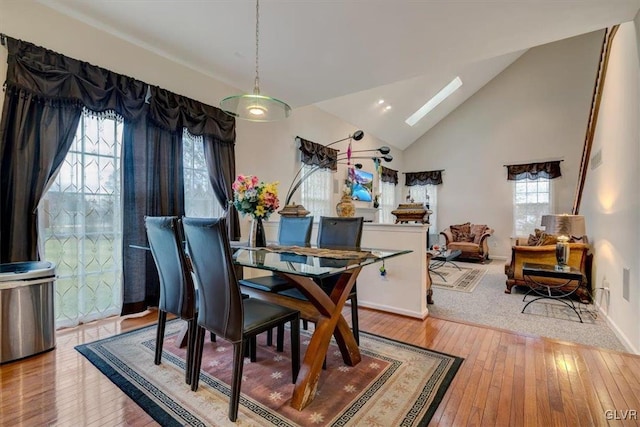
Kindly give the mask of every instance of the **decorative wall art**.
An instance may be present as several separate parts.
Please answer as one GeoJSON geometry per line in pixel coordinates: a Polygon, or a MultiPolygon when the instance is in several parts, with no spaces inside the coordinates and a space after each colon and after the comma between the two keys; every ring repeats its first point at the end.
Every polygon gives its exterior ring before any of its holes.
{"type": "Polygon", "coordinates": [[[351,196],[353,200],[368,202],[372,202],[373,186],[373,174],[362,170],[354,169],[354,173],[351,178],[351,196]]]}

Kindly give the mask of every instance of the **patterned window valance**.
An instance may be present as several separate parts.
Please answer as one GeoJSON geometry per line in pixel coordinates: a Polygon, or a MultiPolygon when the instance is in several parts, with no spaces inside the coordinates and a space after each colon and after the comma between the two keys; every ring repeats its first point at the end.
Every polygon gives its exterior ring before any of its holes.
{"type": "Polygon", "coordinates": [[[381,181],[384,182],[392,183],[395,185],[399,184],[398,183],[398,171],[388,168],[381,166],[381,170],[380,177],[381,181]]]}
{"type": "Polygon", "coordinates": [[[507,168],[507,180],[518,180],[544,178],[553,179],[561,176],[560,162],[563,160],[557,160],[559,161],[540,162],[536,163],[513,165],[505,165],[507,168]]]}
{"type": "Polygon", "coordinates": [[[429,184],[436,185],[442,184],[442,174],[443,170],[437,170],[435,171],[411,172],[407,172],[405,177],[406,183],[405,181],[405,186],[425,185],[429,184]]]}
{"type": "Polygon", "coordinates": [[[296,138],[300,141],[301,160],[304,164],[311,165],[315,165],[335,171],[337,171],[337,158],[339,151],[313,142],[299,137],[296,138]]]}

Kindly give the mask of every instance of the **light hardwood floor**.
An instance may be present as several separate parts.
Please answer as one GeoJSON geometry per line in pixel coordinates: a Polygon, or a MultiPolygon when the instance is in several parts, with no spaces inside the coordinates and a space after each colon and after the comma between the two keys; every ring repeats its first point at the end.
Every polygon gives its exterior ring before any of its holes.
{"type": "MultiPolygon", "coordinates": [[[[429,425],[454,426],[509,426],[532,425],[545,426],[640,425],[640,356],[627,354],[518,334],[512,332],[433,318],[422,321],[365,309],[360,309],[360,322],[362,330],[465,358],[465,360],[429,425]]],[[[71,426],[136,426],[157,425],[153,420],[74,349],[77,344],[92,341],[156,322],[156,313],[132,318],[112,318],[58,332],[56,350],[24,360],[0,366],[0,426],[43,426],[48,425],[71,426]]]]}

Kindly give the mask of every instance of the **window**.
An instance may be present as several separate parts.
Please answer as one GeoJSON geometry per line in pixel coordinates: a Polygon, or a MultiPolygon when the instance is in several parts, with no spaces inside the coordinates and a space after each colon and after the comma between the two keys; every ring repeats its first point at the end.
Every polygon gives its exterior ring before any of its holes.
{"type": "Polygon", "coordinates": [[[540,227],[540,222],[542,215],[553,213],[552,198],[552,182],[547,178],[539,178],[535,179],[525,179],[514,181],[513,185],[514,231],[514,237],[523,236],[534,233],[534,229],[540,227]]]}
{"type": "Polygon", "coordinates": [[[390,213],[397,207],[395,193],[395,189],[396,185],[391,182],[386,182],[380,181],[380,190],[381,198],[380,196],[379,217],[381,223],[395,223],[395,217],[390,213]]]}
{"type": "Polygon", "coordinates": [[[112,118],[98,118],[85,113],[82,117],[73,142],[56,178],[39,205],[39,242],[44,259],[56,263],[55,310],[57,327],[71,326],[120,313],[121,305],[122,237],[120,191],[120,164],[122,121],[112,118]]]}
{"type": "Polygon", "coordinates": [[[184,180],[185,215],[193,217],[220,217],[225,215],[225,212],[215,196],[210,182],[203,149],[203,140],[202,136],[195,136],[191,134],[185,129],[183,132],[183,158],[184,180]]]}
{"type": "Polygon", "coordinates": [[[437,185],[427,184],[425,185],[416,185],[409,187],[409,193],[414,202],[428,205],[428,207],[432,212],[429,218],[430,230],[431,234],[437,234],[438,227],[437,224],[437,185]]]}
{"type": "MultiPolygon", "coordinates": [[[[312,173],[302,184],[300,189],[301,203],[314,217],[315,221],[319,220],[320,216],[332,216],[331,195],[332,181],[333,173],[328,169],[321,169],[312,173]]],[[[301,175],[304,176],[316,167],[312,165],[303,164],[301,175]]]]}

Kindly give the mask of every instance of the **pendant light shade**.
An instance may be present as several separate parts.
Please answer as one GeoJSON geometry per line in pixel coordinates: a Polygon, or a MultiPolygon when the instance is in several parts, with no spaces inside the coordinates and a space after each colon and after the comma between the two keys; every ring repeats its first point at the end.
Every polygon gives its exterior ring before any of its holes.
{"type": "Polygon", "coordinates": [[[223,99],[220,103],[221,109],[234,117],[246,120],[258,122],[266,122],[282,120],[286,118],[290,115],[291,109],[289,105],[281,100],[260,94],[259,81],[259,0],[256,0],[256,45],[255,78],[253,94],[234,95],[223,99]]]}
{"type": "Polygon", "coordinates": [[[287,118],[290,114],[291,109],[289,105],[284,102],[272,97],[262,95],[258,94],[248,94],[231,96],[222,100],[220,104],[221,109],[227,113],[237,118],[259,122],[268,122],[281,120],[287,118]]]}

